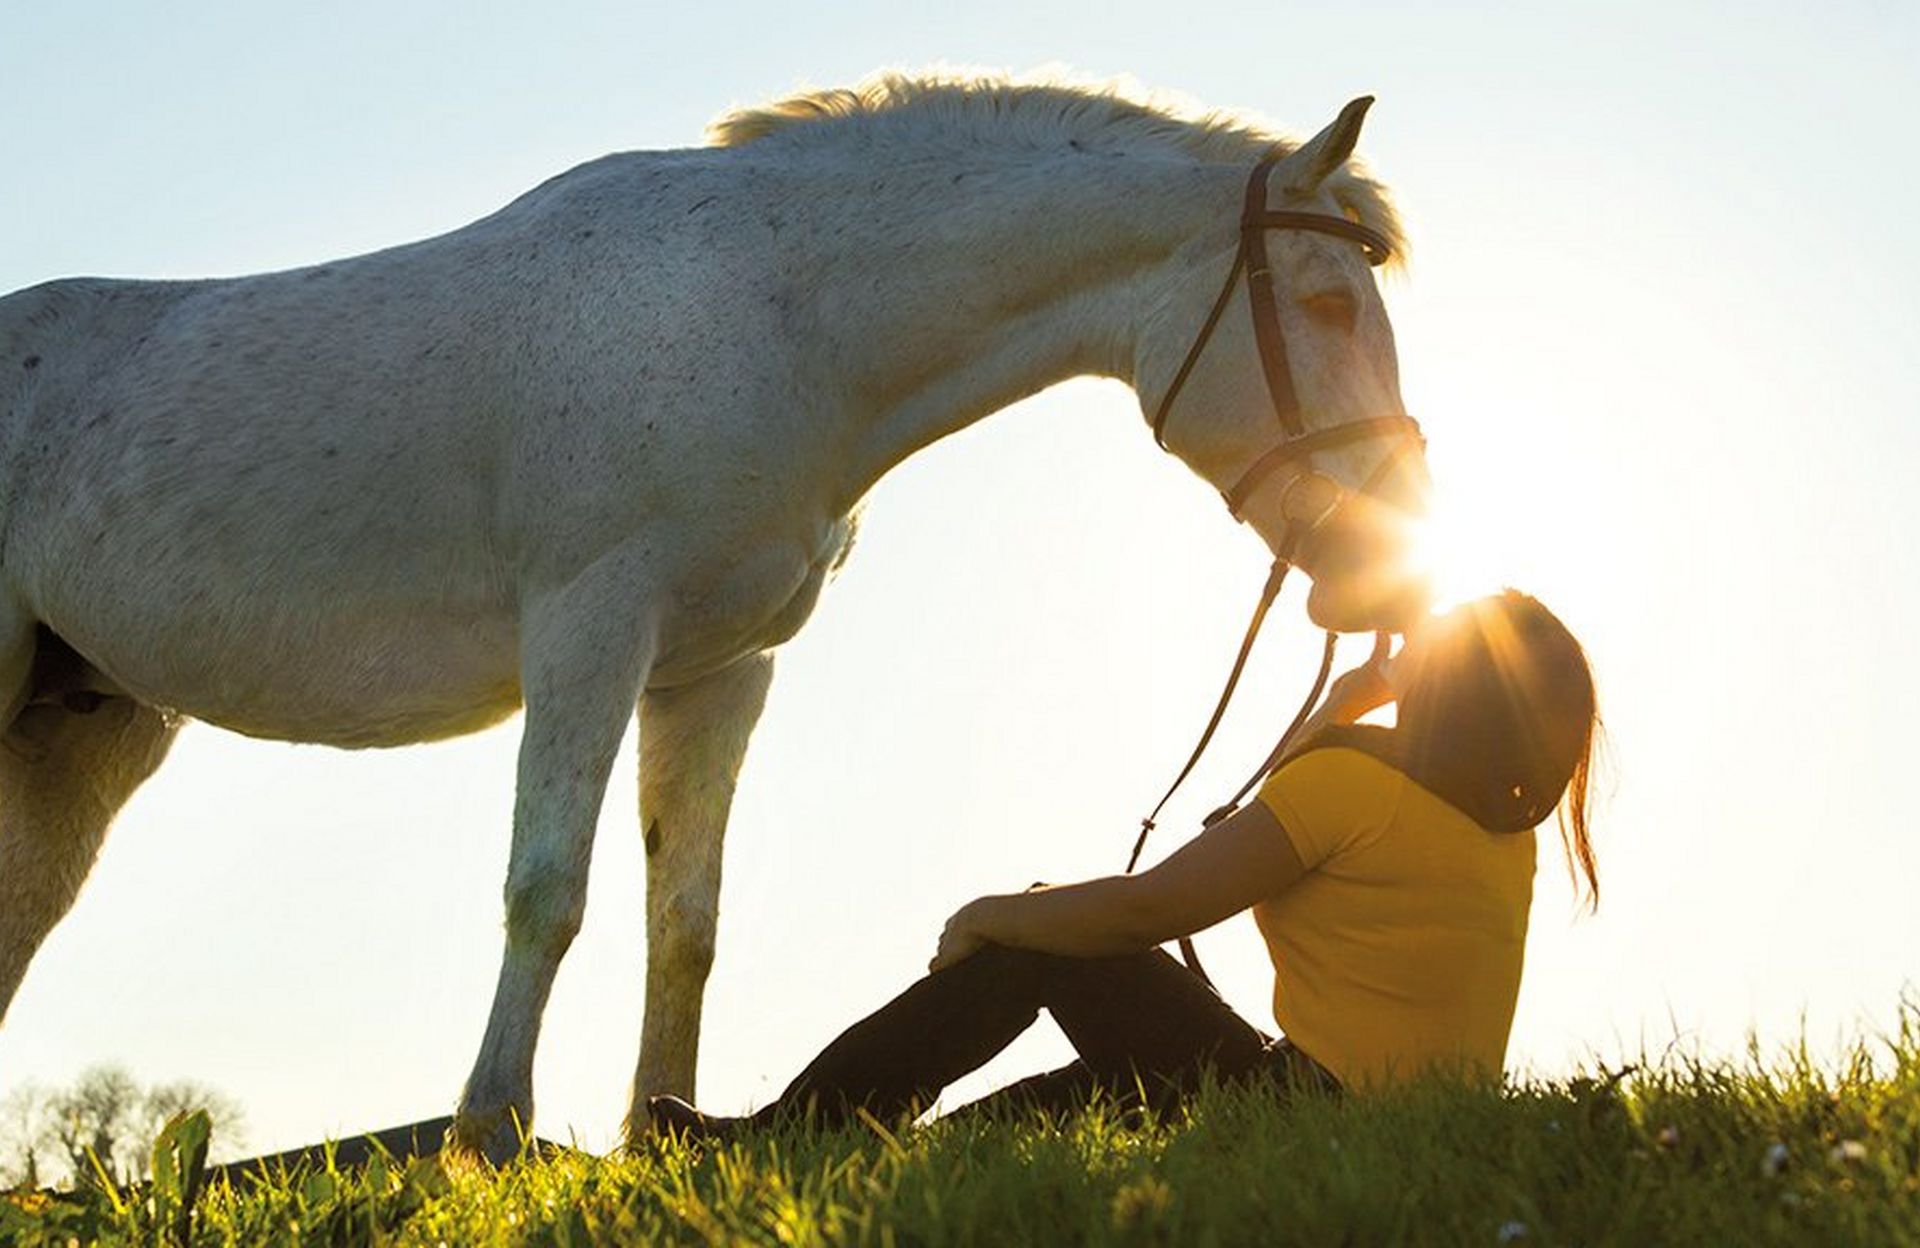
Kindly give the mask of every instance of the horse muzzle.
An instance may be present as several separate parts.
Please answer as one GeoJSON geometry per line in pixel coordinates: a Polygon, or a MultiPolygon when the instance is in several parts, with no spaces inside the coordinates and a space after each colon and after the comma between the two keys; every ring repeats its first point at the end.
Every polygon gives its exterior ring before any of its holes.
{"type": "Polygon", "coordinates": [[[1313,579],[1307,603],[1307,614],[1317,626],[1339,632],[1404,631],[1428,613],[1433,596],[1430,580],[1415,564],[1412,519],[1386,508],[1344,506],[1300,540],[1293,561],[1313,579]]]}

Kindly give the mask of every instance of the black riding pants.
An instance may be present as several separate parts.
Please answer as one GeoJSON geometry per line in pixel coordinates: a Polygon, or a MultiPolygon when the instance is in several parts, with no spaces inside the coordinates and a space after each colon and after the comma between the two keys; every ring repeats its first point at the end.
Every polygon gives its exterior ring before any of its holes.
{"type": "Polygon", "coordinates": [[[1164,1110],[1195,1088],[1206,1069],[1229,1081],[1267,1073],[1284,1083],[1334,1089],[1331,1077],[1283,1040],[1271,1041],[1233,1012],[1205,983],[1160,950],[1112,957],[1081,958],[989,945],[952,967],[930,974],[832,1041],[755,1120],[763,1122],[810,1113],[829,1123],[843,1121],[859,1106],[885,1121],[928,1107],[946,1085],[987,1062],[1047,1010],[1075,1048],[1080,1060],[1068,1067],[1017,1083],[987,1100],[1062,1113],[1084,1106],[1097,1089],[1125,1105],[1145,1103],[1164,1110]]]}

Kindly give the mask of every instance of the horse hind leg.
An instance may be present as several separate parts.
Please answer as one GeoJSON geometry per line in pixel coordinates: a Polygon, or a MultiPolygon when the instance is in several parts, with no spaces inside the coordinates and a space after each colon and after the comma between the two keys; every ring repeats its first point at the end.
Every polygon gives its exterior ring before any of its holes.
{"type": "MultiPolygon", "coordinates": [[[[78,700],[74,705],[37,701],[12,689],[0,694],[18,710],[6,729],[4,748],[0,748],[0,1021],[4,1018],[32,957],[56,922],[67,912],[95,861],[112,819],[135,790],[160,765],[180,726],[179,718],[120,695],[78,700]]],[[[10,648],[0,642],[0,674],[10,648]]]]}
{"type": "Polygon", "coordinates": [[[0,733],[0,746],[26,761],[44,758],[49,747],[45,739],[62,720],[42,713],[40,708],[51,707],[84,714],[98,709],[109,699],[127,697],[126,692],[44,625],[24,624],[0,610],[0,723],[7,726],[0,733]]]}

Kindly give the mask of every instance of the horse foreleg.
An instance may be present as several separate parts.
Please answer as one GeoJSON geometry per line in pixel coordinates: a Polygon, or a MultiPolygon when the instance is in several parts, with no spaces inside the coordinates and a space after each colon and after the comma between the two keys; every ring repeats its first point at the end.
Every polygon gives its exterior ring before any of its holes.
{"type": "Polygon", "coordinates": [[[450,1133],[453,1147],[501,1161],[518,1150],[518,1133],[532,1130],[532,1069],[541,1018],[560,962],[579,929],[584,909],[594,828],[609,770],[653,655],[652,636],[632,618],[636,594],[616,564],[603,563],[527,610],[523,625],[522,689],[525,709],[505,902],[505,950],[487,1027],[450,1133]]]}
{"type": "Polygon", "coordinates": [[[713,958],[724,836],[736,783],[751,734],[764,706],[773,671],[773,653],[764,651],[684,687],[646,692],[640,706],[640,806],[647,858],[648,959],[643,1029],[628,1122],[629,1135],[645,1132],[645,1097],[658,1093],[693,1095],[703,991],[713,958]]]}

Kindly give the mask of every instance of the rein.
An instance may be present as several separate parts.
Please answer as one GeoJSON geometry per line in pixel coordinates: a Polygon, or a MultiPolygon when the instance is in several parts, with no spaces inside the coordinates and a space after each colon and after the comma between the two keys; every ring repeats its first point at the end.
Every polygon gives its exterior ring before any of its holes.
{"type": "MultiPolygon", "coordinates": [[[[1304,460],[1304,475],[1288,485],[1290,490],[1312,472],[1310,456],[1319,451],[1377,437],[1392,437],[1398,441],[1358,492],[1370,493],[1408,445],[1425,445],[1417,420],[1403,413],[1365,418],[1317,431],[1306,428],[1279,318],[1265,233],[1272,229],[1308,230],[1360,242],[1370,265],[1379,266],[1391,256],[1391,242],[1380,233],[1343,217],[1321,213],[1267,209],[1267,180],[1282,155],[1276,148],[1255,165],[1248,179],[1235,258],[1200,330],[1155,411],[1151,427],[1158,446],[1169,450],[1164,432],[1174,402],[1198,362],[1222,316],[1241,275],[1245,274],[1255,339],[1269,396],[1283,436],[1275,446],[1258,456],[1222,496],[1236,521],[1253,494],[1280,468],[1304,460]]],[[[1222,721],[1261,628],[1284,583],[1301,538],[1319,529],[1346,499],[1344,487],[1337,500],[1300,533],[1290,522],[1219,699],[1188,759],[1141,825],[1124,873],[1132,874],[1163,808],[1196,767],[1222,721]]],[[[1337,647],[1337,633],[1327,631],[1320,668],[1307,697],[1262,764],[1227,802],[1204,817],[1203,829],[1235,812],[1246,795],[1279,763],[1325,691],[1337,647]]],[[[1187,967],[1211,988],[1189,937],[1177,942],[1187,967]]]]}
{"type": "MultiPolygon", "coordinates": [[[[1141,825],[1123,874],[1132,875],[1160,813],[1201,759],[1225,714],[1259,632],[1292,564],[1285,560],[1276,560],[1258,601],[1225,684],[1201,736],[1183,767],[1148,815],[1141,820],[1141,825]]],[[[1320,699],[1329,680],[1339,634],[1328,629],[1317,675],[1304,701],[1263,762],[1228,800],[1202,819],[1203,830],[1236,812],[1245,796],[1279,763],[1320,699]]],[[[1179,937],[1177,944],[1187,968],[1211,988],[1214,983],[1203,968],[1190,936],[1179,937]]]]}

